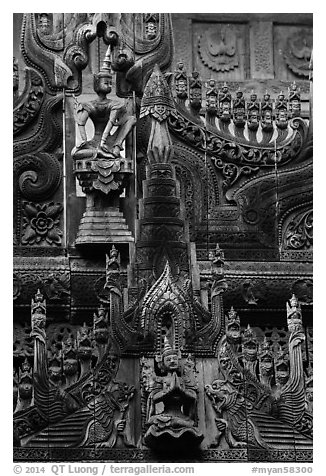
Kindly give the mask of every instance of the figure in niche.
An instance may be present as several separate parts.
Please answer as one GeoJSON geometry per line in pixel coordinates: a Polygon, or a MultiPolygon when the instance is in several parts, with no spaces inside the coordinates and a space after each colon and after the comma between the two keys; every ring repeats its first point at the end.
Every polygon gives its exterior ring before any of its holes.
{"type": "Polygon", "coordinates": [[[97,94],[97,98],[93,101],[76,104],[75,117],[82,141],[78,146],[73,149],[72,154],[73,158],[91,158],[89,159],[120,157],[120,152],[123,148],[123,142],[136,123],[136,118],[127,114],[125,106],[118,100],[107,98],[112,89],[112,79],[110,55],[110,48],[109,46],[104,60],[103,65],[98,74],[94,74],[94,90],[97,94]],[[86,131],[86,123],[88,119],[92,120],[95,130],[93,139],[88,141],[86,131]],[[111,136],[110,133],[114,127],[118,128],[111,136]]]}
{"type": "Polygon", "coordinates": [[[162,376],[156,376],[153,380],[148,399],[148,410],[147,421],[148,429],[145,435],[144,440],[145,444],[151,448],[168,450],[172,451],[188,449],[199,445],[203,437],[196,425],[196,417],[197,387],[195,383],[192,365],[187,364],[186,372],[182,375],[180,365],[178,352],[170,346],[167,338],[165,338],[164,349],[161,356],[157,359],[160,364],[160,368],[162,376]]]}

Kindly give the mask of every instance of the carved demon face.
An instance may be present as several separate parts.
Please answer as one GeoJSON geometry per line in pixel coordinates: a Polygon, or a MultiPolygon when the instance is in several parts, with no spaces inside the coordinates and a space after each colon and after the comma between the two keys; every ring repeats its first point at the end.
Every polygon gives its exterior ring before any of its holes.
{"type": "Polygon", "coordinates": [[[243,351],[244,355],[247,359],[252,360],[256,358],[258,349],[257,344],[256,344],[253,342],[249,342],[243,345],[243,351]]]}
{"type": "Polygon", "coordinates": [[[283,385],[288,381],[289,377],[289,370],[287,366],[288,365],[279,365],[276,370],[275,376],[277,383],[283,385]]]}
{"type": "Polygon", "coordinates": [[[25,400],[31,399],[32,398],[33,388],[32,384],[30,380],[31,379],[23,379],[19,386],[19,393],[21,398],[25,400]]]}
{"type": "Polygon", "coordinates": [[[227,338],[227,340],[231,343],[238,343],[240,340],[240,326],[236,323],[234,323],[229,326],[228,326],[226,334],[227,338]]]}
{"type": "Polygon", "coordinates": [[[230,401],[233,390],[231,386],[223,380],[214,380],[211,385],[206,385],[205,388],[206,393],[213,402],[216,410],[219,412],[223,409],[228,407],[228,404],[230,401]]]}
{"type": "Polygon", "coordinates": [[[265,375],[271,375],[273,372],[273,360],[271,357],[267,356],[266,356],[261,359],[260,366],[261,373],[265,375]]]}

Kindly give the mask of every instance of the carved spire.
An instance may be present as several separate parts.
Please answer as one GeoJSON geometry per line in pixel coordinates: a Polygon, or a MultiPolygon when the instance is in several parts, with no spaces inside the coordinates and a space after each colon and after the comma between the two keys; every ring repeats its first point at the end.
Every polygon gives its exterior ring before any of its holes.
{"type": "Polygon", "coordinates": [[[153,72],[146,85],[141,105],[140,118],[150,114],[152,122],[151,132],[148,145],[147,153],[150,164],[159,163],[167,163],[171,161],[174,152],[167,124],[167,119],[171,113],[176,112],[170,90],[165,79],[158,66],[159,65],[155,65],[153,72]]]}

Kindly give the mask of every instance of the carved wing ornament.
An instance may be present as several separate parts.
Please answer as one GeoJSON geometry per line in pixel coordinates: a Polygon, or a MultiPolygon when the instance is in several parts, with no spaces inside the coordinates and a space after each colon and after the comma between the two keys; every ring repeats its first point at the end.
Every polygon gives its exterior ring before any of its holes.
{"type": "Polygon", "coordinates": [[[45,94],[44,89],[44,85],[42,77],[38,72],[33,70],[30,68],[26,68],[26,77],[24,90],[15,105],[13,113],[13,133],[14,137],[28,127],[38,114],[43,103],[45,94]]]}
{"type": "Polygon", "coordinates": [[[313,241],[313,212],[311,208],[310,210],[302,212],[293,216],[291,220],[287,225],[284,232],[284,243],[285,249],[292,249],[296,250],[305,249],[311,249],[313,241]]]}
{"type": "Polygon", "coordinates": [[[126,79],[138,92],[142,91],[155,64],[157,64],[162,71],[165,71],[170,64],[172,59],[173,45],[171,14],[163,13],[158,13],[158,28],[156,37],[151,39],[143,38],[138,35],[134,35],[132,22],[129,14],[122,14],[121,21],[121,27],[123,40],[130,51],[134,51],[136,56],[134,65],[126,72],[126,79]]]}

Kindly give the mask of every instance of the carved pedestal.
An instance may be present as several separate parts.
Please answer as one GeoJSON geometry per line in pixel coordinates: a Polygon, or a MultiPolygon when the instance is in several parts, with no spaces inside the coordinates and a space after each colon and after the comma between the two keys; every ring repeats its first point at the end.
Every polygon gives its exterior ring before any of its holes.
{"type": "Polygon", "coordinates": [[[128,178],[132,173],[132,161],[121,157],[117,158],[108,153],[106,158],[95,158],[85,157],[85,151],[81,150],[73,153],[74,163],[74,172],[77,177],[80,184],[87,197],[86,206],[86,210],[81,220],[76,240],[76,245],[100,245],[110,243],[124,243],[133,242],[134,240],[122,212],[119,211],[119,197],[126,183],[128,178]]]}

